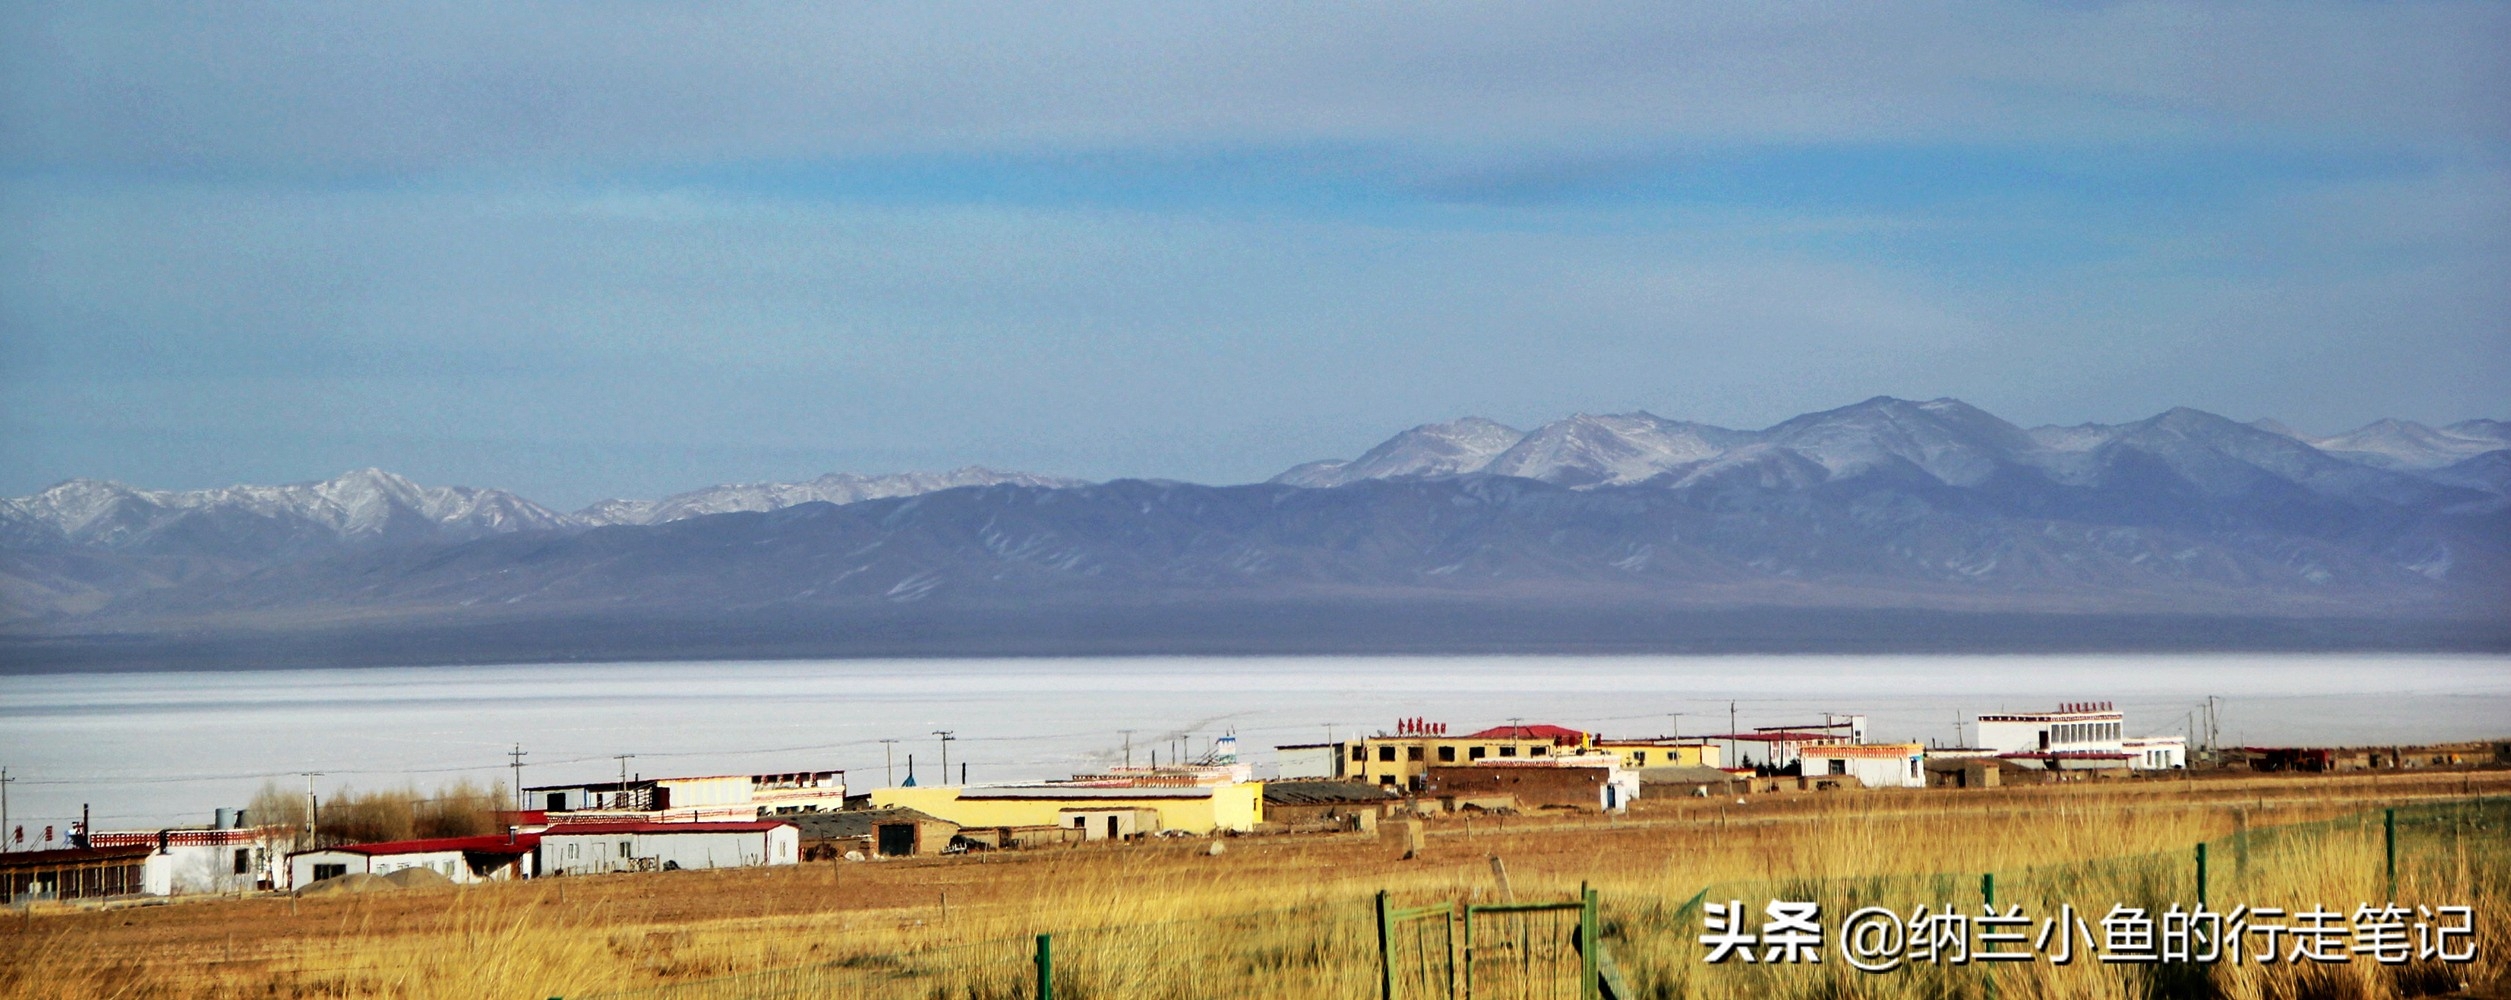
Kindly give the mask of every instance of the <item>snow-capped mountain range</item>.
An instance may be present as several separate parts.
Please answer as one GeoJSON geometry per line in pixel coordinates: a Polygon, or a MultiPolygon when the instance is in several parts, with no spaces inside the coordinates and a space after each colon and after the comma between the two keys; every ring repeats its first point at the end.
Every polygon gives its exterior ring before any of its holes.
{"type": "Polygon", "coordinates": [[[1910,401],[1881,397],[1850,406],[1801,416],[1760,431],[1737,430],[1637,413],[1572,416],[1527,432],[1476,417],[1411,428],[1351,460],[1310,461],[1272,478],[1271,483],[1328,488],[1368,479],[1421,479],[1483,474],[1529,478],[1580,489],[1653,483],[1679,488],[1741,471],[1807,484],[1907,466],[1948,487],[1976,487],[2007,468],[2033,468],[2066,485],[2099,486],[2111,461],[2128,452],[2151,457],[2213,494],[2237,493],[2260,474],[2291,481],[2327,495],[2417,492],[2423,482],[2502,493],[2511,485],[2485,470],[2502,461],[2483,457],[2511,448],[2511,423],[2475,419],[2437,429],[2409,421],[2384,420],[2341,435],[2313,439],[2268,420],[2246,425],[2185,407],[2130,424],[2021,428],[1958,400],[1910,401]]]}
{"type": "Polygon", "coordinates": [[[834,473],[803,482],[719,485],[650,501],[608,499],[572,513],[560,513],[503,490],[425,486],[373,467],[318,482],[179,491],[144,490],[109,481],[74,478],[27,497],[0,499],[0,546],[23,548],[62,544],[110,549],[146,548],[153,543],[223,541],[279,556],[317,545],[463,540],[517,531],[570,530],[613,525],[648,525],[705,515],[746,511],[763,512],[811,502],[848,503],[967,486],[1010,484],[1053,488],[1080,484],[1079,480],[970,467],[945,472],[878,475],[834,473]]]}
{"type": "MultiPolygon", "coordinates": [[[[1476,417],[1407,429],[1353,459],[1303,463],[1266,483],[1228,486],[1124,480],[1100,484],[984,469],[725,486],[562,514],[501,490],[424,487],[376,469],[290,486],[159,492],[82,479],[0,503],[0,654],[12,636],[191,635],[202,629],[484,630],[462,656],[520,656],[517,635],[593,636],[564,656],[680,650],[679,629],[718,629],[736,653],[761,636],[799,634],[778,656],[879,637],[888,653],[916,653],[928,637],[955,636],[976,649],[1040,649],[999,632],[1014,620],[1053,648],[1146,650],[1145,628],[1191,641],[1205,629],[1245,629],[1255,649],[1303,632],[1297,621],[1266,626],[1265,607],[1329,608],[1360,647],[1379,648],[1377,607],[1426,629],[1481,628],[1505,615],[1588,642],[1559,608],[1634,608],[1625,649],[1673,642],[1651,616],[1682,608],[1768,606],[2011,614],[2218,614],[2313,622],[2332,615],[2461,622],[2511,645],[2498,609],[2511,605],[2511,424],[2477,419],[2438,428],[2390,420],[2324,439],[2184,408],[2129,423],[2023,428],[1959,401],[1878,398],[1745,431],[1634,413],[1572,416],[1526,431],[1476,417]]],[[[1771,643],[1785,648],[1797,627],[1780,618],[1771,643]]],[[[1490,641],[1531,649],[1507,629],[1490,641]]]]}
{"type": "Polygon", "coordinates": [[[167,540],[225,537],[239,544],[263,546],[275,553],[326,543],[475,538],[505,532],[567,528],[576,521],[503,490],[424,486],[371,467],[319,482],[182,491],[143,490],[108,481],[75,478],[31,496],[0,500],[0,542],[16,548],[51,542],[110,549],[138,548],[167,540]]]}

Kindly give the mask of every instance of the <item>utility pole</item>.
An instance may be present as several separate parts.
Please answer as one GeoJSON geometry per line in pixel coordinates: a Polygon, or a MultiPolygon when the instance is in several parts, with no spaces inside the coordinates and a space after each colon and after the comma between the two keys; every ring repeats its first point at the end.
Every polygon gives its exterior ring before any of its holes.
{"type": "Polygon", "coordinates": [[[1736,702],[1730,701],[1729,747],[1727,760],[1728,766],[1736,766],[1738,762],[1736,740],[1737,728],[1736,717],[1736,702]]]}
{"type": "Polygon", "coordinates": [[[954,731],[935,731],[932,733],[940,738],[941,746],[941,767],[942,779],[946,784],[950,778],[948,754],[948,743],[955,739],[954,731]]]}
{"type": "Polygon", "coordinates": [[[628,762],[636,755],[630,754],[613,755],[620,763],[620,773],[617,794],[614,800],[614,808],[625,810],[628,806],[628,762]]]}
{"type": "Polygon", "coordinates": [[[896,787],[894,752],[894,745],[900,741],[894,738],[878,740],[884,745],[885,787],[896,787]]]}
{"type": "Polygon", "coordinates": [[[1120,730],[1124,737],[1123,766],[1127,769],[1132,768],[1131,755],[1131,738],[1135,730],[1129,729],[1120,730]]]}
{"type": "Polygon", "coordinates": [[[306,849],[311,849],[316,846],[314,842],[317,831],[317,817],[318,801],[316,797],[314,779],[322,775],[322,772],[301,772],[306,780],[307,807],[305,828],[306,834],[306,849]]]}
{"type": "Polygon", "coordinates": [[[7,801],[7,785],[17,779],[9,777],[5,767],[0,767],[0,852],[6,852],[12,848],[10,828],[8,824],[7,801]]]}
{"type": "Polygon", "coordinates": [[[521,778],[522,759],[526,754],[517,742],[509,753],[515,807],[518,812],[525,808],[524,793],[521,778]]]}

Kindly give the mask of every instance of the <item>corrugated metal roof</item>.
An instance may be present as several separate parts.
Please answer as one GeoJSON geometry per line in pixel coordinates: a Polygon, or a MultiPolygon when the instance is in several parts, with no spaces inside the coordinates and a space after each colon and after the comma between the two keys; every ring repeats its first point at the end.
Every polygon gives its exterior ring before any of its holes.
{"type": "Polygon", "coordinates": [[[729,833],[762,832],[781,826],[794,826],[791,822],[779,819],[750,821],[650,822],[570,823],[551,827],[542,833],[543,837],[582,835],[705,833],[729,833]]]}
{"type": "Polygon", "coordinates": [[[1264,788],[1264,800],[1268,805],[1321,804],[1348,802],[1381,802],[1395,797],[1387,786],[1351,781],[1322,781],[1269,781],[1264,788]]]}
{"type": "Polygon", "coordinates": [[[912,822],[957,825],[914,809],[899,808],[794,814],[785,818],[798,827],[804,837],[812,839],[833,839],[870,836],[878,824],[912,822]]]}
{"type": "Polygon", "coordinates": [[[154,852],[153,846],[113,846],[111,847],[69,848],[45,850],[0,852],[0,868],[48,867],[61,865],[112,862],[141,861],[154,852]]]}
{"type": "Polygon", "coordinates": [[[375,856],[455,851],[490,854],[518,854],[530,852],[538,844],[538,834],[519,833],[510,838],[503,834],[413,840],[332,846],[293,853],[298,854],[336,852],[375,856]]]}

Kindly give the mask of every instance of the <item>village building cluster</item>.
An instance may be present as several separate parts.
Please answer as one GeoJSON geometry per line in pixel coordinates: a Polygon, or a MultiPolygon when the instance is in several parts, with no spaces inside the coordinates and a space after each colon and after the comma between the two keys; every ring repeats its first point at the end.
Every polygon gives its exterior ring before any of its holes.
{"type": "MultiPolygon", "coordinates": [[[[2124,714],[2109,702],[2071,702],[2047,711],[1977,715],[1972,747],[1869,741],[1865,715],[1825,715],[1821,721],[1698,735],[1611,739],[1572,727],[1514,722],[1458,734],[1443,723],[1411,717],[1373,735],[1275,747],[1275,768],[1263,779],[1239,757],[1234,735],[1216,739],[1201,759],[1123,765],[1052,781],[954,785],[907,782],[853,793],[842,770],[645,778],[524,787],[493,833],[376,843],[324,843],[318,830],[258,825],[240,809],[221,809],[205,828],[88,832],[79,823],[61,847],[0,851],[0,889],[11,901],[318,890],[373,881],[434,884],[760,866],[1036,848],[1163,837],[1377,830],[1382,821],[1450,813],[1568,810],[1620,813],[1644,796],[1713,797],[1862,788],[1991,787],[2017,780],[2064,780],[2182,770],[2189,765],[2189,740],[2179,735],[2132,735],[2124,714]]],[[[2230,755],[2258,770],[2320,770],[2476,763],[2477,752],[2250,748],[2230,755]]]]}

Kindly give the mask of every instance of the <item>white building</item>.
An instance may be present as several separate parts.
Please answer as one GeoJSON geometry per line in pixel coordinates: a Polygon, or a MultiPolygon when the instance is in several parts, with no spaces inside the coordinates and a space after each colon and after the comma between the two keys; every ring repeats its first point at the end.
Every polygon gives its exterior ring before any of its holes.
{"type": "Polygon", "coordinates": [[[2128,755],[2128,766],[2133,770],[2167,770],[2180,769],[2186,767],[2186,737],[2177,735],[2128,738],[2122,742],[2123,751],[2128,755]]]}
{"type": "Polygon", "coordinates": [[[570,823],[553,826],[539,836],[540,870],[550,874],[587,874],[612,872],[722,868],[796,864],[799,860],[799,830],[792,824],[774,819],[743,822],[668,822],[570,823]]]}
{"type": "Polygon", "coordinates": [[[1876,788],[1901,787],[1921,788],[1926,786],[1924,768],[1925,748],[1915,743],[1892,744],[1832,744],[1805,746],[1799,752],[1800,776],[1815,780],[1828,776],[1854,777],[1863,787],[1876,788]]]}
{"type": "Polygon", "coordinates": [[[550,821],[745,822],[776,814],[843,810],[846,790],[843,770],[826,770],[761,774],[676,777],[529,787],[525,791],[526,808],[550,813],[550,821]]]}
{"type": "Polygon", "coordinates": [[[2041,763],[2058,770],[2098,769],[2169,770],[2186,766],[2185,738],[2176,736],[2126,737],[2124,715],[2110,702],[2063,703],[2056,711],[1980,715],[1977,720],[1977,744],[1995,750],[2005,759],[2041,763]]]}
{"type": "Polygon", "coordinates": [[[500,834],[337,846],[288,854],[289,888],[301,889],[323,880],[350,874],[387,875],[406,868],[428,868],[457,883],[528,878],[537,873],[534,864],[535,837],[529,834],[500,834]]]}
{"type": "Polygon", "coordinates": [[[1976,743],[2004,754],[2042,754],[2121,753],[2124,736],[2124,716],[2107,702],[2068,703],[2051,712],[1984,714],[1977,717],[1976,743]]]}
{"type": "Polygon", "coordinates": [[[1283,745],[1275,747],[1277,758],[1276,777],[1282,780],[1329,780],[1343,778],[1343,743],[1283,745]]]}
{"type": "Polygon", "coordinates": [[[89,836],[91,847],[147,846],[156,850],[145,870],[145,892],[157,895],[235,892],[277,886],[286,880],[281,865],[288,836],[285,831],[250,828],[187,829],[148,831],[103,831],[89,836]]]}

